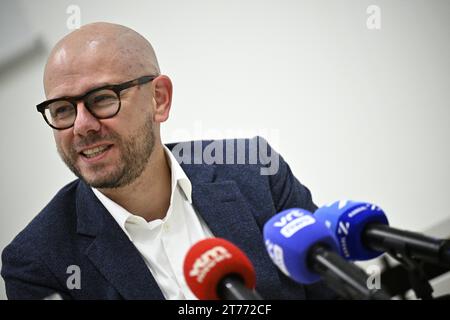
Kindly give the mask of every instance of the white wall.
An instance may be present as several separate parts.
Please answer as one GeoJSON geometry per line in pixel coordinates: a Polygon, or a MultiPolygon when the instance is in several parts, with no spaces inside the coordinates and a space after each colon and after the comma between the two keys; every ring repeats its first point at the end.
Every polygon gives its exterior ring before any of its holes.
{"type": "MultiPolygon", "coordinates": [[[[450,154],[450,41],[450,1],[422,1],[364,0],[339,1],[233,0],[98,1],[20,0],[21,5],[32,29],[40,35],[45,46],[0,73],[0,105],[2,109],[0,140],[3,151],[1,159],[0,250],[25,226],[63,185],[73,178],[57,156],[51,132],[35,109],[34,105],[44,99],[41,78],[46,55],[54,43],[69,31],[66,26],[68,5],[73,4],[80,6],[82,24],[97,21],[117,22],[133,28],[148,38],[156,49],[162,71],[174,80],[174,96],[171,118],[163,128],[163,140],[167,142],[182,139],[249,135],[238,132],[249,128],[265,135],[290,164],[297,177],[312,190],[315,202],[319,205],[342,198],[371,201],[385,209],[393,226],[414,230],[427,230],[436,225],[449,226],[449,212],[447,207],[450,154]],[[381,8],[381,30],[367,30],[367,7],[374,4],[381,8]]],[[[0,298],[5,298],[3,283],[0,279],[0,298]]],[[[450,233],[442,226],[439,233],[450,233]]]]}

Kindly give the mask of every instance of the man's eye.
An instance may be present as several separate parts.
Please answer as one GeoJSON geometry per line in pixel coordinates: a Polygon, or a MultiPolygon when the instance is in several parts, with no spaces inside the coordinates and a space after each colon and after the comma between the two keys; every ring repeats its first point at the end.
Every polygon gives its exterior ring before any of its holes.
{"type": "Polygon", "coordinates": [[[117,97],[110,95],[105,94],[101,95],[94,97],[93,102],[95,104],[99,104],[115,102],[116,98],[117,97]]]}
{"type": "Polygon", "coordinates": [[[60,107],[54,112],[57,114],[63,114],[69,111],[67,110],[70,109],[66,106],[62,107],[60,107]]]}
{"type": "Polygon", "coordinates": [[[51,110],[52,117],[55,118],[63,118],[72,114],[73,113],[73,109],[72,107],[68,105],[63,105],[65,106],[60,106],[51,110]]]}

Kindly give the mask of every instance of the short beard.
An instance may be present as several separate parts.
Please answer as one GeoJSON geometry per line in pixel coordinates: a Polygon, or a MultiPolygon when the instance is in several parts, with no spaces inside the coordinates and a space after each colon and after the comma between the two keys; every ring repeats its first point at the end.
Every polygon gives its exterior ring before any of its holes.
{"type": "MultiPolygon", "coordinates": [[[[116,133],[112,132],[103,137],[95,133],[87,136],[76,144],[83,146],[92,144],[102,141],[109,141],[113,142],[115,147],[119,148],[121,157],[114,171],[108,176],[89,180],[81,174],[80,170],[76,165],[76,159],[81,156],[76,152],[74,147],[72,146],[67,156],[57,143],[57,149],[60,156],[70,170],[79,178],[92,187],[101,189],[104,188],[118,188],[126,186],[135,181],[143,172],[149,160],[154,148],[155,140],[153,129],[153,123],[150,117],[147,122],[134,132],[129,138],[125,140],[116,133]]],[[[102,165],[99,165],[98,168],[93,167],[94,170],[102,171],[102,165]]]]}

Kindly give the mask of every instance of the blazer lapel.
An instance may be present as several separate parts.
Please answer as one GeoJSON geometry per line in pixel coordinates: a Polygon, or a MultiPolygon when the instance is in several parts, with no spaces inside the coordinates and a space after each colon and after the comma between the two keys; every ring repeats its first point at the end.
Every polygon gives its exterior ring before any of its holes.
{"type": "Polygon", "coordinates": [[[258,226],[256,221],[246,200],[241,193],[237,185],[234,181],[223,181],[217,182],[213,181],[215,178],[214,165],[182,165],[192,184],[193,189],[192,194],[193,205],[205,221],[215,236],[227,239],[241,249],[249,258],[252,262],[255,269],[257,281],[257,291],[264,297],[271,297],[277,289],[281,290],[281,285],[276,268],[268,256],[262,237],[262,233],[258,226]]]}
{"type": "Polygon", "coordinates": [[[77,229],[78,233],[95,237],[91,244],[87,248],[85,252],[87,256],[98,269],[125,299],[164,299],[163,295],[145,263],[137,250],[117,223],[95,196],[91,189],[84,183],[80,181],[77,193],[77,210],[78,222],[77,229]]]}

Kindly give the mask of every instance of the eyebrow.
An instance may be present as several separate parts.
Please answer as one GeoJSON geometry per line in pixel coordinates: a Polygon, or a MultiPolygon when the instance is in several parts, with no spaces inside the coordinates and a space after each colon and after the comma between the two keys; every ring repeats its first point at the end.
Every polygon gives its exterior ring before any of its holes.
{"type": "Polygon", "coordinates": [[[92,92],[102,88],[116,85],[118,84],[114,84],[105,82],[101,82],[94,87],[86,91],[80,95],[72,96],[61,96],[50,99],[45,100],[47,101],[64,99],[68,99],[79,98],[84,96],[92,92]]]}

